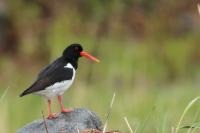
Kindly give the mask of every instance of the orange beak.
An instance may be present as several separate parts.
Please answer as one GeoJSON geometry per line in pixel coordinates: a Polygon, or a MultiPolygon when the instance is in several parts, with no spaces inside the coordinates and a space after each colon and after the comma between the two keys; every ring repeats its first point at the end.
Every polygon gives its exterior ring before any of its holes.
{"type": "Polygon", "coordinates": [[[81,54],[79,55],[84,56],[98,63],[100,62],[98,59],[83,51],[79,53],[81,54]]]}

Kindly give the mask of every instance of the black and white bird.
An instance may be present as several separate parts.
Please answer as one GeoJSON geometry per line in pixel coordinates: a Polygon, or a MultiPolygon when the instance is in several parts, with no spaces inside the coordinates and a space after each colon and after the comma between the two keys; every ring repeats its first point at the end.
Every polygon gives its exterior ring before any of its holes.
{"type": "Polygon", "coordinates": [[[28,88],[22,93],[21,92],[20,97],[31,93],[43,96],[47,98],[48,102],[48,117],[49,119],[54,118],[57,116],[51,112],[51,99],[56,96],[58,97],[58,100],[61,108],[61,112],[70,112],[73,110],[69,109],[65,109],[62,102],[62,96],[67,89],[71,86],[74,80],[76,72],[76,70],[78,67],[78,59],[83,56],[84,56],[94,61],[99,62],[99,60],[85,52],[83,50],[82,46],[79,44],[72,44],[66,48],[63,52],[62,56],[57,59],[43,69],[39,74],[35,82],[28,88]]]}

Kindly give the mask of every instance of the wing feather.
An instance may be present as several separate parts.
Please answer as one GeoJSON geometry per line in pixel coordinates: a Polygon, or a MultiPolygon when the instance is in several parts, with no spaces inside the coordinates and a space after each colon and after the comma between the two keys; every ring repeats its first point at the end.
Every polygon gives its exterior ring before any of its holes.
{"type": "Polygon", "coordinates": [[[62,62],[60,62],[54,61],[54,62],[46,67],[38,76],[37,80],[28,88],[22,93],[21,93],[20,97],[21,97],[28,94],[39,91],[43,90],[49,86],[54,84],[58,82],[60,82],[64,80],[68,80],[72,79],[73,75],[73,69],[71,68],[66,68],[62,67],[64,66],[62,62]],[[58,63],[55,63],[56,62],[58,63]]]}

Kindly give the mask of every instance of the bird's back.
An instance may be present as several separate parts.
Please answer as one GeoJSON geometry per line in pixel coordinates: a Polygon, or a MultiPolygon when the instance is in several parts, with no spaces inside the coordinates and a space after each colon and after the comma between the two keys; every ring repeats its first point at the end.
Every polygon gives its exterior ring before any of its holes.
{"type": "Polygon", "coordinates": [[[62,58],[58,58],[58,59],[54,61],[46,67],[39,73],[37,78],[35,82],[20,95],[21,96],[23,96],[31,93],[36,92],[43,90],[48,87],[56,83],[61,82],[63,81],[72,79],[74,72],[73,73],[73,68],[63,67],[65,66],[67,62],[65,62],[62,58]]]}

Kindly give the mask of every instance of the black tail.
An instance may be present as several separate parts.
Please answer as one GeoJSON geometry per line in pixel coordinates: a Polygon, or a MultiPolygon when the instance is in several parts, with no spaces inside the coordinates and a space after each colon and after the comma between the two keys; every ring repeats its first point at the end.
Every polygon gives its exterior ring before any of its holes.
{"type": "Polygon", "coordinates": [[[36,89],[39,87],[37,86],[42,87],[40,85],[42,85],[37,83],[39,82],[34,82],[32,85],[23,92],[20,94],[20,97],[30,94],[34,92],[36,92],[40,90],[41,89],[36,89]]]}
{"type": "Polygon", "coordinates": [[[29,94],[28,91],[28,89],[26,90],[19,95],[21,97],[25,96],[25,95],[29,94]]]}
{"type": "Polygon", "coordinates": [[[32,90],[31,92],[31,89],[33,85],[31,86],[24,91],[20,94],[20,97],[22,97],[29,94],[33,92],[32,90]]]}

